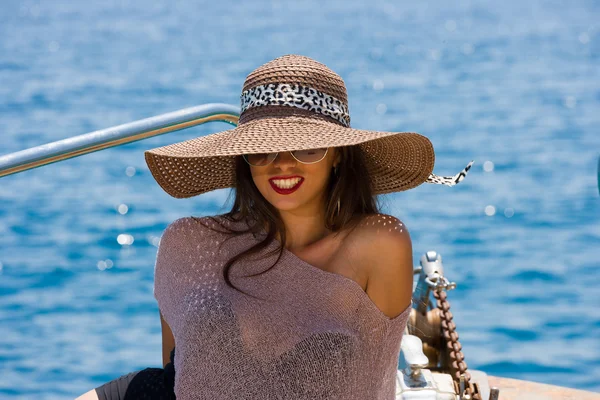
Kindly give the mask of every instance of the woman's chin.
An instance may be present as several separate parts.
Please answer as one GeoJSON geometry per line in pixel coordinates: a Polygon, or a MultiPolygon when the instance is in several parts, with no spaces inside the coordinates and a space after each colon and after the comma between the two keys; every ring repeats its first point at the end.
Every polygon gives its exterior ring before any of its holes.
{"type": "Polygon", "coordinates": [[[299,208],[299,204],[295,203],[287,202],[277,202],[272,205],[279,211],[282,212],[282,211],[287,212],[295,210],[299,208]]]}
{"type": "Polygon", "coordinates": [[[270,203],[279,211],[291,211],[296,210],[302,208],[303,203],[297,199],[287,198],[278,198],[280,199],[275,199],[270,203]]]}

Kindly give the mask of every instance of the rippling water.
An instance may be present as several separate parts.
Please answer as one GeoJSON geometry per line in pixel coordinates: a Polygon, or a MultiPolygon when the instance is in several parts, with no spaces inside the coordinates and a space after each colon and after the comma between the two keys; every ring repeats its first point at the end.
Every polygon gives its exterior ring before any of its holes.
{"type": "MultiPolygon", "coordinates": [[[[600,204],[596,174],[600,145],[600,15],[597,1],[504,1],[501,5],[476,2],[315,2],[259,1],[200,5],[191,1],[20,2],[8,0],[0,12],[0,155],[83,133],[203,103],[218,102],[237,104],[244,77],[253,69],[275,57],[291,53],[307,55],[327,64],[347,81],[353,127],[382,130],[417,131],[430,137],[437,151],[435,173],[450,176],[472,159],[476,161],[466,180],[455,188],[428,185],[383,197],[384,211],[402,218],[412,234],[415,263],[426,250],[438,250],[444,258],[447,275],[459,285],[449,296],[468,365],[491,374],[600,391],[600,302],[596,286],[600,273],[600,204]]],[[[143,150],[230,128],[224,124],[211,124],[110,149],[0,179],[0,397],[50,399],[71,398],[127,372],[161,364],[160,322],[152,290],[156,242],[166,225],[177,217],[225,212],[225,189],[183,201],[168,197],[153,180],[144,163],[143,150]],[[132,235],[132,245],[119,245],[118,235],[132,235]]]]}

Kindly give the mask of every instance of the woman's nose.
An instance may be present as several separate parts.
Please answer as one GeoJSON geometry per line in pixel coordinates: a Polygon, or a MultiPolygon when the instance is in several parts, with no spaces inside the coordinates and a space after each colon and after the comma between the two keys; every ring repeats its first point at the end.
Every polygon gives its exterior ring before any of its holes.
{"type": "Polygon", "coordinates": [[[295,158],[292,156],[291,152],[287,151],[289,152],[279,152],[273,163],[275,166],[280,168],[284,167],[295,166],[297,162],[295,158]]]}

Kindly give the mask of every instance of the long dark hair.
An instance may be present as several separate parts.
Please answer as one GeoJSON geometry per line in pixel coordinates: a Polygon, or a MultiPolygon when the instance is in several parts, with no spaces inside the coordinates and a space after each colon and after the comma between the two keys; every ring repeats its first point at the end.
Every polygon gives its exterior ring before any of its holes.
{"type": "MultiPolygon", "coordinates": [[[[372,182],[367,170],[363,151],[358,145],[337,147],[336,151],[342,151],[337,175],[332,168],[326,189],[325,227],[335,233],[347,228],[354,230],[364,215],[379,214],[379,208],[376,197],[373,193],[372,182]],[[339,214],[337,210],[338,198],[340,201],[339,214]]],[[[235,198],[231,210],[221,216],[230,221],[246,221],[249,229],[245,230],[232,230],[213,217],[208,217],[223,228],[221,232],[232,236],[251,232],[255,234],[261,232],[266,226],[266,237],[255,245],[228,260],[223,268],[223,276],[227,285],[237,290],[229,279],[229,270],[234,263],[261,251],[270,245],[279,233],[280,245],[276,250],[279,254],[276,260],[269,269],[276,265],[282,256],[286,240],[285,227],[277,209],[266,201],[253,182],[249,166],[241,156],[235,156],[235,198]]],[[[192,217],[198,222],[205,226],[198,218],[192,217]]]]}

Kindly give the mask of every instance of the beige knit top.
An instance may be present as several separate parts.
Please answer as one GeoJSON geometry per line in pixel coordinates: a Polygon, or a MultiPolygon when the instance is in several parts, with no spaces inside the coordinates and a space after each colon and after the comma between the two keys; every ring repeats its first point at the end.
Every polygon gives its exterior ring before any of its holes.
{"type": "MultiPolygon", "coordinates": [[[[222,273],[224,263],[232,256],[250,247],[262,238],[251,233],[237,235],[219,247],[226,235],[204,227],[190,216],[175,220],[166,228],[160,242],[156,260],[154,294],[159,307],[175,338],[175,393],[178,400],[307,399],[390,400],[395,398],[395,385],[400,345],[411,307],[391,319],[376,306],[359,284],[350,278],[315,267],[285,249],[282,257],[276,265],[261,275],[248,276],[268,269],[277,258],[277,253],[269,257],[266,253],[277,248],[280,242],[274,242],[258,256],[233,264],[230,270],[230,278],[234,286],[258,298],[253,298],[226,285],[222,273]]],[[[219,220],[237,229],[248,227],[240,222],[231,222],[218,215],[219,220]]],[[[203,216],[202,223],[218,228],[218,224],[203,216]]]]}

